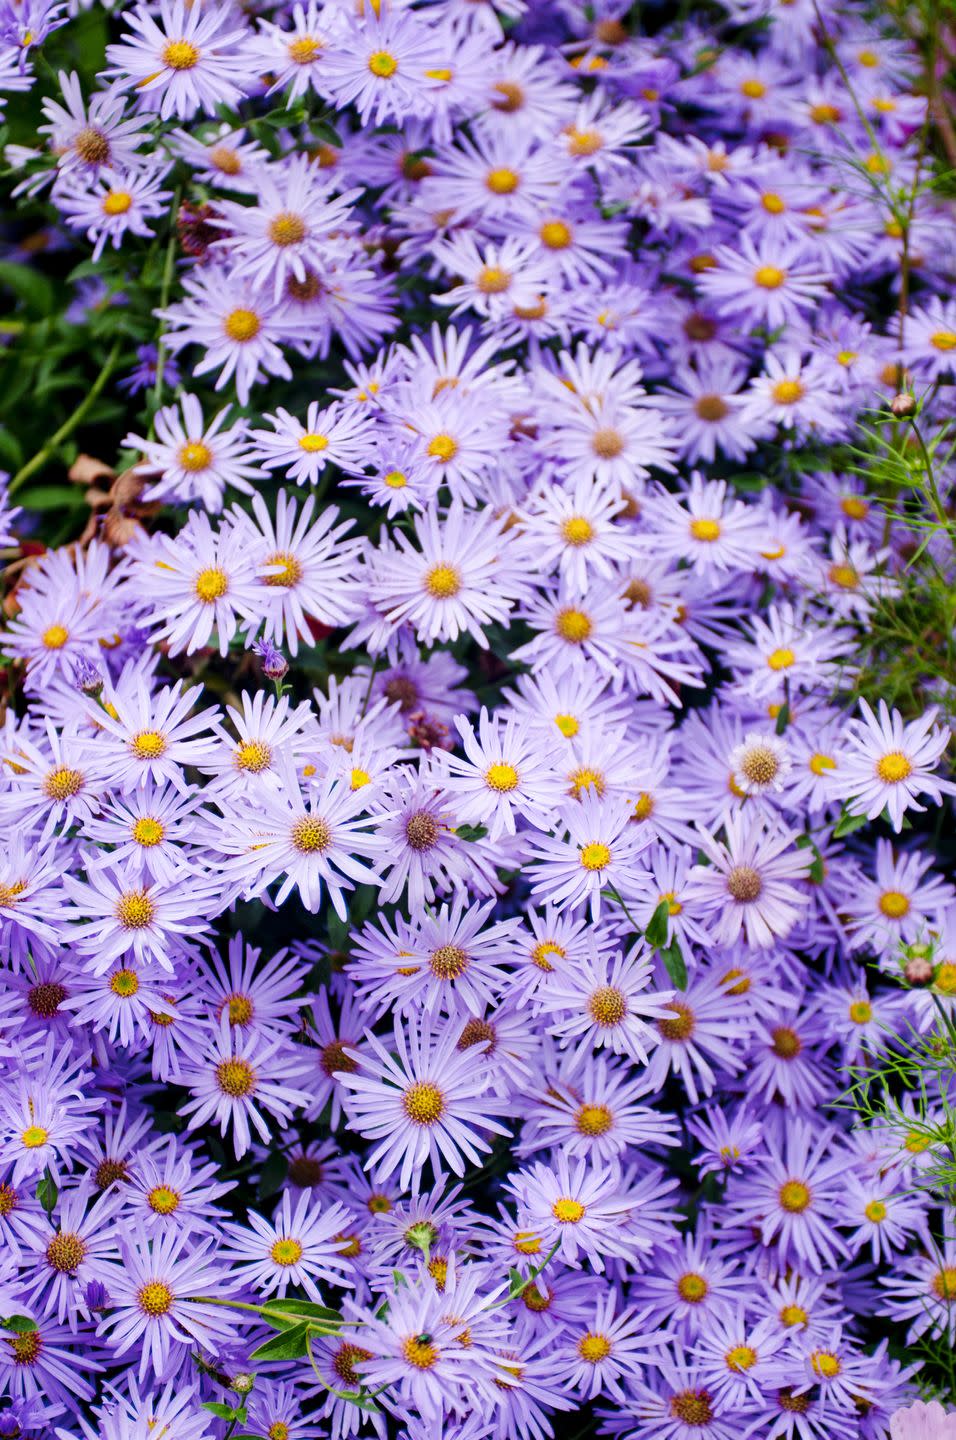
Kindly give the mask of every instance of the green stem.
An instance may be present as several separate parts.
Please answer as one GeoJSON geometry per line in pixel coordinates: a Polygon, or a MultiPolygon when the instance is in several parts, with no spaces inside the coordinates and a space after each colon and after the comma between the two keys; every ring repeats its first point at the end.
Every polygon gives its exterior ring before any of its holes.
{"type": "MultiPolygon", "coordinates": [[[[159,310],[165,310],[169,300],[174,270],[177,238],[176,223],[180,206],[182,187],[177,185],[173,198],[171,210],[172,222],[164,262],[161,286],[159,310]]],[[[156,376],[151,397],[151,408],[154,415],[162,400],[166,356],[160,335],[157,344],[156,376]]]]}
{"type": "Polygon", "coordinates": [[[51,459],[60,445],[80,424],[91,409],[106,385],[116,365],[123,343],[117,338],[101,369],[85,397],[64,423],[54,434],[44,447],[39,451],[15,474],[8,487],[8,494],[15,494],[31,476],[51,459]]]}

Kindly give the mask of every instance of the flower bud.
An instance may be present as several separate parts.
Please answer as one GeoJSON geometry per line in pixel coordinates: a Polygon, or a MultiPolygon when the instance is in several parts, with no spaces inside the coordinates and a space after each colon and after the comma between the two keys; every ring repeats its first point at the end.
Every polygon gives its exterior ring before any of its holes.
{"type": "Polygon", "coordinates": [[[890,407],[895,417],[899,419],[909,418],[915,414],[917,407],[916,399],[911,393],[901,392],[894,396],[890,407]]]}

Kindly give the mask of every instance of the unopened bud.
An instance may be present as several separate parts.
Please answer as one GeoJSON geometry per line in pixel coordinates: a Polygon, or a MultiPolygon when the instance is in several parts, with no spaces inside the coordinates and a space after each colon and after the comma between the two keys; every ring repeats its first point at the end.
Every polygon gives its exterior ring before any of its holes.
{"type": "Polygon", "coordinates": [[[917,405],[916,399],[911,393],[901,392],[894,396],[890,407],[895,417],[899,419],[909,418],[916,413],[917,405]]]}
{"type": "Polygon", "coordinates": [[[930,984],[934,975],[934,967],[930,959],[924,956],[912,955],[905,963],[903,972],[906,982],[913,986],[924,986],[930,984]]]}
{"type": "Polygon", "coordinates": [[[282,680],[288,672],[289,666],[283,655],[267,641],[257,643],[252,647],[261,660],[263,673],[270,681],[278,682],[282,680]]]}
{"type": "Polygon", "coordinates": [[[242,1372],[233,1377],[231,1384],[231,1389],[241,1395],[246,1395],[252,1390],[255,1382],[255,1374],[247,1372],[242,1372]]]}
{"type": "Polygon", "coordinates": [[[91,662],[82,657],[74,662],[72,675],[74,686],[84,694],[93,698],[98,698],[104,687],[104,677],[91,662]]]}

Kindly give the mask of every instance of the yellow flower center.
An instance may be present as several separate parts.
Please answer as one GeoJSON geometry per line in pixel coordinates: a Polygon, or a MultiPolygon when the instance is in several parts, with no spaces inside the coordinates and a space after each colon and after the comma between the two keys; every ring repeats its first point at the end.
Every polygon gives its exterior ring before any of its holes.
{"type": "Polygon", "coordinates": [[[690,533],[696,540],[706,543],[712,543],[718,540],[721,534],[721,526],[719,521],[709,518],[694,518],[690,524],[690,533]]]}
{"type": "Polygon", "coordinates": [[[565,222],[557,220],[546,221],[540,228],[539,235],[541,240],[545,247],[554,250],[560,250],[571,246],[573,236],[571,229],[565,222]]]}
{"type": "Polygon", "coordinates": [[[283,567],[263,578],[267,586],[279,588],[290,588],[298,583],[302,577],[303,571],[302,565],[295,555],[289,552],[278,552],[267,557],[266,563],[271,566],[283,567]]]}
{"type": "Polygon", "coordinates": [[[208,468],[213,459],[213,454],[210,448],[202,441],[190,441],[179,448],[178,459],[181,468],[188,472],[197,472],[208,468]]]}
{"type": "Polygon", "coordinates": [[[577,1349],[579,1356],[588,1363],[597,1364],[608,1357],[612,1352],[612,1343],[604,1334],[589,1332],[578,1342],[577,1349]]]}
{"type": "Polygon", "coordinates": [[[161,757],[167,749],[167,742],[164,736],[157,731],[144,731],[134,736],[130,742],[130,749],[135,756],[140,759],[156,759],[161,757]]]}
{"type": "Polygon", "coordinates": [[[753,278],[755,283],[758,287],[770,290],[774,290],[783,286],[787,278],[786,271],[780,268],[772,266],[761,266],[754,273],[753,278]]]}
{"type": "Polygon", "coordinates": [[[133,197],[129,192],[121,190],[109,190],[102,199],[102,210],[108,216],[116,216],[127,213],[133,206],[133,197]]]}
{"type": "Polygon", "coordinates": [[[433,1126],[443,1115],[445,1108],[444,1096],[439,1088],[431,1082],[420,1081],[408,1086],[403,1095],[403,1107],[408,1118],[415,1124],[425,1127],[433,1126]]]}
{"type": "Polygon", "coordinates": [[[575,1125],[578,1132],[584,1136],[593,1137],[600,1137],[607,1133],[613,1126],[613,1116],[611,1111],[607,1106],[600,1104],[585,1104],[580,1107],[575,1117],[575,1125]]]}
{"type": "Polygon", "coordinates": [[[430,569],[426,575],[424,584],[427,592],[435,599],[450,599],[457,595],[462,587],[462,579],[459,571],[455,567],[445,564],[438,564],[430,569]]]}
{"type": "Polygon", "coordinates": [[[483,266],[479,272],[475,283],[480,292],[486,294],[497,294],[506,292],[511,284],[511,274],[498,266],[483,266]]]}
{"type": "Polygon", "coordinates": [[[256,338],[261,328],[261,322],[259,316],[253,311],[246,308],[237,308],[228,313],[223,323],[225,332],[228,338],[238,343],[244,343],[256,338]]]}
{"type": "Polygon", "coordinates": [[[555,626],[557,634],[564,640],[574,644],[581,644],[590,637],[593,627],[592,622],[587,614],[580,610],[571,608],[561,610],[556,617],[555,626]]]}
{"type": "Polygon", "coordinates": [[[260,740],[246,741],[239,745],[235,753],[234,760],[238,769],[251,773],[257,774],[267,769],[271,763],[272,753],[271,746],[260,740]]]}
{"type": "Polygon", "coordinates": [[[303,817],[294,824],[290,832],[290,839],[294,848],[301,854],[310,854],[324,852],[332,842],[332,832],[327,822],[319,816],[309,815],[303,817]]]}
{"type": "Polygon", "coordinates": [[[569,1197],[556,1199],[552,1207],[552,1215],[561,1224],[574,1224],[579,1223],[586,1213],[586,1206],[579,1201],[569,1197]]]}
{"type": "Polygon", "coordinates": [[[761,205],[766,212],[772,215],[779,215],[786,211],[786,203],[780,195],[774,192],[766,192],[761,199],[761,205]]]}
{"type": "Polygon", "coordinates": [[[819,777],[823,775],[827,770],[836,768],[836,762],[832,757],[816,751],[810,758],[808,762],[808,767],[813,774],[819,777]]]}
{"type": "Polygon", "coordinates": [[[725,1356],[725,1362],[728,1369],[735,1373],[746,1373],[757,1362],[758,1356],[754,1348],[746,1344],[741,1344],[730,1349],[725,1356]]]}
{"type": "Polygon", "coordinates": [[[85,782],[82,772],[66,767],[60,767],[48,773],[43,786],[45,794],[54,801],[61,801],[71,798],[79,793],[83,788],[85,782]]]}
{"type": "Polygon", "coordinates": [[[907,895],[900,891],[894,890],[888,890],[881,895],[879,902],[879,908],[883,915],[892,919],[901,919],[910,911],[910,901],[907,895]]]}
{"type": "Polygon", "coordinates": [[[568,544],[574,547],[580,547],[585,545],[593,539],[594,531],[590,522],[584,516],[573,516],[565,520],[561,528],[561,532],[564,539],[568,544]]]}
{"type": "Polygon", "coordinates": [[[781,647],[773,650],[767,657],[767,665],[771,670],[778,671],[792,667],[796,660],[795,652],[788,647],[781,647]]]}
{"type": "Polygon", "coordinates": [[[298,1240],[291,1238],[283,1238],[276,1241],[272,1246],[270,1252],[271,1259],[278,1265],[289,1266],[296,1264],[303,1254],[303,1247],[298,1240]]]}
{"type": "Polygon", "coordinates": [[[123,999],[133,997],[138,992],[140,983],[136,971],[124,968],[115,972],[111,978],[109,987],[112,993],[123,999]]]}
{"type": "Polygon", "coordinates": [[[391,471],[383,477],[383,482],[387,488],[398,489],[405,488],[407,484],[407,477],[401,471],[391,471]]]}
{"type": "Polygon", "coordinates": [[[308,228],[302,217],[291,211],[284,211],[275,216],[271,221],[268,227],[268,234],[273,243],[280,248],[285,248],[299,243],[305,239],[308,233],[308,228]]]}
{"type": "Polygon", "coordinates": [[[368,70],[379,79],[389,79],[399,70],[399,63],[397,58],[388,51],[382,50],[371,53],[368,59],[368,70]]]}
{"type": "Polygon", "coordinates": [[[825,1351],[813,1351],[810,1357],[810,1364],[814,1372],[823,1378],[834,1378],[840,1374],[842,1368],[840,1360],[834,1353],[825,1351]]]}
{"type": "Polygon", "coordinates": [[[432,458],[439,460],[443,464],[452,461],[458,452],[458,443],[450,434],[440,433],[431,439],[427,447],[426,453],[432,458]]]}
{"type": "Polygon", "coordinates": [[[877,1224],[881,1223],[886,1219],[887,1213],[887,1205],[881,1200],[872,1200],[866,1205],[864,1213],[866,1218],[870,1221],[877,1224]]]}
{"type": "Polygon", "coordinates": [[[122,893],[116,901],[115,910],[116,919],[124,929],[144,929],[150,925],[155,915],[155,906],[145,890],[136,890],[122,893]]]}
{"type": "Polygon", "coordinates": [[[218,568],[206,568],[198,574],[195,581],[195,592],[200,601],[206,604],[213,603],[227,594],[229,587],[229,580],[225,572],[218,568]]]}
{"type": "Polygon", "coordinates": [[[612,853],[609,847],[602,842],[591,842],[580,848],[580,864],[587,871],[594,872],[607,867],[611,863],[612,853]]]}
{"type": "Polygon", "coordinates": [[[295,63],[301,65],[307,64],[314,60],[321,50],[321,42],[314,36],[303,36],[289,43],[287,48],[290,59],[295,63]]]}
{"type": "Polygon", "coordinates": [[[788,1180],[781,1185],[778,1194],[779,1202],[784,1210],[792,1214],[800,1214],[807,1210],[810,1205],[812,1197],[810,1189],[805,1183],[798,1180],[788,1180]]]}
{"type": "Polygon", "coordinates": [[[437,1363],[439,1356],[439,1350],[429,1337],[422,1335],[408,1337],[404,1342],[402,1349],[403,1355],[408,1364],[418,1370],[426,1370],[431,1368],[437,1363]]]}
{"type": "Polygon", "coordinates": [[[861,1025],[869,1024],[873,1017],[873,1012],[871,1004],[867,1001],[853,1001],[849,1007],[849,1017],[853,1023],[861,1025]]]}
{"type": "Polygon", "coordinates": [[[748,98],[755,99],[761,98],[766,94],[767,88],[763,82],[755,78],[752,78],[742,81],[739,88],[741,94],[748,98]]]}
{"type": "Polygon", "coordinates": [[[160,821],[152,817],[141,817],[134,822],[131,831],[131,835],[135,843],[147,848],[152,848],[163,840],[165,833],[165,828],[160,821]]]}
{"type": "Polygon", "coordinates": [[[690,1039],[696,1027],[696,1019],[693,1011],[688,1005],[677,1001],[669,1001],[668,1006],[669,1010],[675,1012],[672,1018],[663,1018],[657,1021],[657,1028],[662,1038],[674,1042],[682,1043],[690,1039]]]}
{"type": "Polygon", "coordinates": [[[894,751],[882,756],[877,764],[876,771],[879,778],[886,783],[898,783],[908,778],[912,772],[912,766],[908,758],[901,751],[894,751]]]}
{"type": "Polygon", "coordinates": [[[801,381],[792,379],[784,379],[773,385],[772,396],[775,402],[780,405],[788,405],[796,403],[805,396],[805,388],[801,381]]]}
{"type": "Polygon", "coordinates": [[[45,648],[52,650],[62,649],[66,644],[69,638],[69,632],[63,625],[55,624],[45,630],[42,637],[42,642],[45,648]]]}
{"type": "Polygon", "coordinates": [[[162,53],[163,62],[166,67],[175,70],[187,70],[195,67],[200,58],[200,50],[187,40],[171,40],[165,47],[162,53]]]}
{"type": "Polygon", "coordinates": [[[249,1062],[240,1057],[234,1056],[219,1063],[216,1069],[216,1079],[221,1092],[232,1098],[240,1099],[252,1094],[256,1087],[256,1074],[249,1062]]]}
{"type": "Polygon", "coordinates": [[[149,1317],[156,1318],[167,1314],[174,1304],[174,1296],[171,1290],[165,1283],[158,1281],[153,1281],[141,1286],[137,1293],[137,1299],[140,1309],[149,1317]]]}
{"type": "Polygon", "coordinates": [[[688,1272],[679,1277],[676,1288],[681,1298],[692,1304],[699,1304],[704,1300],[709,1292],[709,1285],[705,1277],[698,1273],[688,1272]]]}
{"type": "Polygon", "coordinates": [[[510,792],[517,788],[519,781],[519,773],[513,765],[505,762],[498,762],[493,764],[486,770],[484,778],[486,784],[491,790],[502,793],[510,792]]]}
{"type": "Polygon", "coordinates": [[[329,444],[328,436],[315,432],[305,432],[298,440],[298,447],[306,453],[319,453],[325,450],[329,444]]]}
{"type": "Polygon", "coordinates": [[[956,348],[956,332],[950,331],[936,331],[930,337],[930,342],[933,347],[943,352],[949,352],[956,348]]]}
{"type": "Polygon", "coordinates": [[[42,1148],[48,1142],[49,1134],[47,1129],[37,1124],[26,1128],[21,1135],[21,1142],[27,1150],[42,1148]]]}
{"type": "Polygon", "coordinates": [[[514,171],[504,167],[492,169],[486,176],[485,181],[487,189],[496,195],[505,195],[514,193],[520,185],[520,176],[514,171]]]}

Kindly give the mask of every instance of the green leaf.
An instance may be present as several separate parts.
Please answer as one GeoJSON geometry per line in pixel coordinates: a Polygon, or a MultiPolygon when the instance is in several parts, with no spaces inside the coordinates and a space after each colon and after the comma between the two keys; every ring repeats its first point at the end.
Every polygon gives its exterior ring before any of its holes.
{"type": "Polygon", "coordinates": [[[458,826],[455,831],[456,835],[467,842],[473,842],[483,838],[488,834],[487,826],[482,825],[463,825],[458,826]]]}
{"type": "Polygon", "coordinates": [[[790,706],[788,701],[781,706],[776,719],[775,732],[776,736],[782,736],[786,730],[790,720],[790,706]]]}
{"type": "Polygon", "coordinates": [[[50,280],[35,268],[10,262],[0,262],[0,286],[13,292],[29,311],[38,316],[46,316],[52,313],[55,302],[54,288],[50,280]]]}
{"type": "Polygon", "coordinates": [[[823,857],[819,848],[809,835],[803,834],[797,839],[796,844],[798,848],[812,848],[814,859],[810,867],[808,874],[811,881],[816,884],[822,884],[825,877],[825,866],[823,857]]]}
{"type": "Polygon", "coordinates": [[[868,818],[865,814],[861,815],[851,813],[845,804],[833,832],[833,838],[837,839],[854,832],[868,823],[868,818]]]}
{"type": "Polygon", "coordinates": [[[29,1333],[37,1330],[37,1323],[29,1317],[21,1315],[14,1315],[0,1322],[0,1328],[19,1334],[29,1333]]]}
{"type": "Polygon", "coordinates": [[[660,951],[660,956],[669,977],[678,990],[685,991],[687,987],[687,969],[679,942],[676,937],[668,948],[660,951]]]}
{"type": "Polygon", "coordinates": [[[58,1196],[58,1189],[48,1168],[37,1184],[36,1198],[47,1215],[51,1215],[56,1207],[58,1196]]]}
{"type": "Polygon", "coordinates": [[[268,1301],[260,1307],[260,1314],[270,1323],[274,1323],[274,1317],[298,1317],[323,1324],[341,1325],[342,1321],[341,1312],[309,1301],[294,1299],[268,1301]]]}
{"type": "Polygon", "coordinates": [[[522,1293],[529,1283],[527,1280],[517,1268],[513,1267],[508,1270],[509,1282],[509,1297],[516,1298],[522,1293]]]}
{"type": "Polygon", "coordinates": [[[296,1359],[307,1355],[309,1327],[306,1322],[284,1330],[272,1337],[257,1348],[249,1358],[255,1361],[296,1359]]]}
{"type": "Polygon", "coordinates": [[[645,931],[645,937],[648,943],[656,949],[662,949],[667,943],[670,911],[668,899],[663,899],[657,906],[645,931]]]}
{"type": "Polygon", "coordinates": [[[85,505],[84,488],[79,485],[41,485],[31,488],[26,488],[23,493],[23,498],[31,510],[50,511],[66,508],[77,508],[85,505]]]}
{"type": "Polygon", "coordinates": [[[219,1418],[229,1421],[243,1421],[246,1417],[246,1411],[244,1407],[238,1409],[219,1402],[204,1402],[200,1406],[219,1418]]]}

